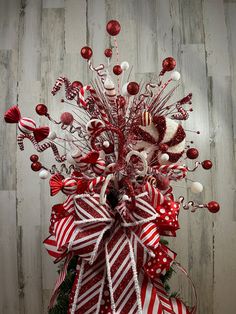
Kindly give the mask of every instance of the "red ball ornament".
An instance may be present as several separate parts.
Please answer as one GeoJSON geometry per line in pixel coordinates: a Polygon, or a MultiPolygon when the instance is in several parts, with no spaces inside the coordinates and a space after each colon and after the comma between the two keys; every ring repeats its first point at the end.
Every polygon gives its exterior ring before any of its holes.
{"type": "Polygon", "coordinates": [[[156,187],[160,190],[166,190],[169,186],[170,183],[168,177],[158,176],[156,179],[156,187]]]}
{"type": "Polygon", "coordinates": [[[189,148],[186,153],[187,157],[190,159],[196,159],[199,155],[199,153],[197,149],[195,148],[189,148]]]}
{"type": "Polygon", "coordinates": [[[166,152],[168,150],[169,146],[166,144],[161,144],[160,143],[159,148],[161,151],[162,152],[166,152]]]}
{"type": "Polygon", "coordinates": [[[139,84],[136,82],[130,82],[127,86],[127,92],[131,95],[136,95],[139,91],[139,84]]]}
{"type": "Polygon", "coordinates": [[[204,160],[201,164],[204,169],[207,170],[211,169],[212,168],[212,164],[211,160],[204,160]]]}
{"type": "Polygon", "coordinates": [[[120,65],[115,65],[113,68],[113,73],[118,76],[119,75],[122,73],[122,69],[120,65]]]}
{"type": "Polygon", "coordinates": [[[167,57],[167,58],[163,60],[162,65],[164,73],[165,72],[172,71],[175,67],[176,66],[176,62],[174,58],[172,57],[167,57]]]}
{"type": "Polygon", "coordinates": [[[39,158],[38,155],[34,154],[30,156],[30,160],[33,162],[37,162],[39,158]]]}
{"type": "Polygon", "coordinates": [[[41,163],[37,161],[38,162],[33,162],[31,165],[31,169],[36,172],[40,170],[42,167],[41,163]]]}
{"type": "Polygon", "coordinates": [[[211,213],[215,213],[219,211],[220,210],[220,206],[216,201],[212,201],[208,203],[207,206],[208,209],[211,213]]]}
{"type": "Polygon", "coordinates": [[[82,48],[81,51],[81,56],[85,59],[89,60],[92,56],[93,52],[91,48],[87,46],[86,46],[82,48]]]}
{"type": "Polygon", "coordinates": [[[122,96],[118,96],[116,100],[117,105],[121,108],[123,108],[125,106],[126,102],[125,98],[122,96]]]}
{"type": "Polygon", "coordinates": [[[37,113],[37,114],[42,116],[47,114],[48,110],[46,105],[42,104],[38,104],[35,109],[37,113]]]}
{"type": "Polygon", "coordinates": [[[65,125],[71,125],[74,119],[74,118],[72,114],[68,112],[65,112],[61,114],[60,118],[61,122],[65,125]]]}
{"type": "Polygon", "coordinates": [[[106,26],[106,29],[108,33],[112,36],[114,36],[118,35],[121,29],[120,23],[116,20],[112,20],[108,22],[106,26]]]}
{"type": "Polygon", "coordinates": [[[107,58],[111,58],[112,56],[112,49],[108,48],[106,50],[105,48],[104,54],[107,58]]]}
{"type": "Polygon", "coordinates": [[[75,81],[72,83],[72,87],[74,88],[78,88],[81,89],[83,86],[83,84],[79,81],[75,81]]]}

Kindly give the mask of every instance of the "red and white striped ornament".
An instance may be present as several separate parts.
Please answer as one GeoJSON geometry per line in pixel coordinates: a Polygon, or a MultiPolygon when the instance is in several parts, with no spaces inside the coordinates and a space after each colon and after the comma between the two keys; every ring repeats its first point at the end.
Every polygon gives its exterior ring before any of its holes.
{"type": "Polygon", "coordinates": [[[24,117],[22,118],[21,118],[18,124],[18,128],[21,129],[19,130],[25,134],[29,134],[33,132],[35,130],[36,126],[36,122],[32,119],[24,117]]]}
{"type": "Polygon", "coordinates": [[[63,185],[62,192],[66,195],[71,195],[76,193],[77,187],[77,181],[75,179],[67,178],[63,180],[63,185]]]}
{"type": "Polygon", "coordinates": [[[115,105],[116,103],[116,93],[115,86],[111,79],[107,78],[104,83],[105,93],[107,100],[110,105],[115,105]]]}
{"type": "Polygon", "coordinates": [[[150,125],[152,121],[152,117],[150,113],[146,111],[144,111],[143,113],[142,111],[141,118],[141,124],[142,126],[146,126],[150,125]]]}
{"type": "Polygon", "coordinates": [[[102,121],[98,119],[91,119],[86,125],[86,130],[90,135],[94,133],[99,129],[105,127],[105,123],[102,121]]]}
{"type": "Polygon", "coordinates": [[[97,158],[99,159],[95,162],[97,163],[91,164],[91,168],[93,172],[94,172],[98,175],[101,175],[104,171],[106,167],[106,163],[105,162],[102,158],[97,158]]]}

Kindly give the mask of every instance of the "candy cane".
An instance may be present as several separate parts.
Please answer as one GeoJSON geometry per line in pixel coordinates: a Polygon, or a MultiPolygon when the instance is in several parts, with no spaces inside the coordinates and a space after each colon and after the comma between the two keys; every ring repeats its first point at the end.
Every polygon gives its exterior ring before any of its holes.
{"type": "Polygon", "coordinates": [[[78,95],[80,88],[78,87],[73,87],[70,81],[66,77],[62,77],[62,76],[57,79],[55,84],[51,92],[54,96],[60,90],[63,84],[65,85],[66,97],[68,100],[72,100],[78,95]]]}
{"type": "Polygon", "coordinates": [[[164,165],[160,166],[157,170],[157,173],[162,172],[160,173],[168,174],[171,176],[168,178],[175,180],[179,180],[185,177],[188,169],[186,167],[178,165],[179,164],[173,164],[169,165],[164,165]],[[180,174],[176,173],[175,172],[175,171],[179,171],[181,172],[180,174]]]}
{"type": "Polygon", "coordinates": [[[96,91],[89,85],[87,85],[80,89],[78,95],[77,103],[82,105],[82,106],[86,108],[87,107],[87,103],[85,100],[85,92],[88,91],[90,92],[91,96],[95,102],[99,110],[99,114],[100,113],[103,120],[106,124],[110,124],[109,119],[105,110],[104,111],[104,106],[101,101],[97,95],[96,91]]]}
{"type": "Polygon", "coordinates": [[[51,142],[47,142],[40,145],[38,143],[35,139],[33,135],[27,134],[19,134],[17,138],[18,145],[20,149],[20,150],[24,150],[24,144],[23,142],[25,138],[28,138],[32,143],[34,147],[38,152],[42,152],[51,147],[52,150],[55,157],[56,161],[61,162],[62,162],[66,160],[66,155],[64,155],[60,156],[57,148],[55,144],[51,142]]]}
{"type": "Polygon", "coordinates": [[[180,105],[182,104],[177,104],[176,107],[178,111],[179,112],[174,114],[170,117],[173,119],[178,120],[187,120],[189,116],[189,115],[185,109],[180,105]]]}
{"type": "Polygon", "coordinates": [[[106,179],[105,177],[101,176],[100,177],[94,178],[89,184],[89,190],[91,191],[95,190],[94,189],[98,184],[103,183],[106,179]]]}
{"type": "Polygon", "coordinates": [[[100,196],[100,203],[101,205],[105,205],[106,201],[106,190],[108,185],[110,181],[114,179],[114,175],[113,174],[109,174],[105,179],[105,180],[101,189],[100,196]]]}

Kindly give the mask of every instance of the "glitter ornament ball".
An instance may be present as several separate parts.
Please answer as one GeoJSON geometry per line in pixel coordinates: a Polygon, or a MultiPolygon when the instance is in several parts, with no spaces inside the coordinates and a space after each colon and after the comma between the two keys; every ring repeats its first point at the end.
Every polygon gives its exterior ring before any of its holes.
{"type": "Polygon", "coordinates": [[[106,50],[105,48],[104,54],[107,58],[111,58],[112,56],[112,49],[108,48],[106,50]]]}
{"type": "Polygon", "coordinates": [[[42,104],[38,104],[35,109],[37,113],[37,114],[42,116],[47,114],[48,110],[46,105],[42,104]]]}
{"type": "Polygon", "coordinates": [[[212,168],[212,164],[211,160],[204,160],[201,164],[204,169],[207,170],[211,169],[212,168]]]}
{"type": "Polygon", "coordinates": [[[77,88],[81,89],[83,86],[83,84],[79,81],[74,81],[73,83],[72,81],[72,86],[73,88],[77,88]]]}
{"type": "Polygon", "coordinates": [[[167,70],[167,72],[171,71],[175,68],[176,64],[176,62],[174,58],[172,57],[167,57],[167,58],[163,60],[162,65],[163,69],[166,73],[167,70]]]}
{"type": "Polygon", "coordinates": [[[195,194],[201,193],[203,190],[203,185],[201,183],[197,182],[193,182],[191,185],[191,192],[195,194]]]}
{"type": "Polygon", "coordinates": [[[215,213],[219,211],[220,210],[220,206],[216,201],[212,201],[208,203],[207,206],[208,209],[211,213],[215,213]]]}
{"type": "Polygon", "coordinates": [[[84,59],[88,60],[92,57],[93,53],[92,49],[90,47],[86,46],[82,48],[81,51],[81,55],[84,59]]]}
{"type": "Polygon", "coordinates": [[[35,162],[31,164],[31,169],[36,172],[40,170],[42,167],[41,163],[39,162],[35,162]]]}
{"type": "Polygon", "coordinates": [[[168,178],[167,177],[159,176],[156,179],[156,187],[161,190],[166,190],[169,186],[170,182],[168,178]]]}
{"type": "Polygon", "coordinates": [[[159,146],[159,150],[162,152],[166,152],[168,150],[169,146],[168,145],[163,143],[164,144],[160,144],[159,146]]]}
{"type": "Polygon", "coordinates": [[[194,159],[198,158],[199,154],[198,150],[195,148],[191,148],[187,150],[186,154],[189,159],[194,159]]]}
{"type": "Polygon", "coordinates": [[[106,26],[106,29],[108,33],[112,36],[114,36],[118,35],[121,29],[120,23],[116,20],[112,20],[108,22],[106,26]]]}
{"type": "Polygon", "coordinates": [[[71,125],[73,122],[74,118],[72,114],[68,112],[64,112],[60,117],[60,121],[65,125],[71,125]]]}
{"type": "Polygon", "coordinates": [[[139,84],[135,82],[130,82],[129,84],[128,82],[127,88],[127,92],[131,95],[136,95],[139,91],[139,84]]]}
{"type": "Polygon", "coordinates": [[[119,75],[122,73],[122,69],[120,65],[115,65],[113,68],[113,73],[118,76],[119,75]]]}
{"type": "Polygon", "coordinates": [[[38,155],[34,154],[30,156],[30,160],[33,162],[37,162],[39,158],[38,155]]]}

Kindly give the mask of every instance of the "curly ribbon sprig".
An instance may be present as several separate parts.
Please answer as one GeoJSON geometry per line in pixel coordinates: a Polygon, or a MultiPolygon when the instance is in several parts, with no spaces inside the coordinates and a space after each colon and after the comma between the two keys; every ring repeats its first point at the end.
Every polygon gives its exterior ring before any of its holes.
{"type": "Polygon", "coordinates": [[[190,201],[186,203],[184,203],[184,197],[182,196],[180,196],[178,200],[180,204],[182,204],[183,209],[188,210],[192,209],[191,210],[191,212],[195,212],[198,209],[207,208],[207,204],[199,204],[193,201],[190,201]]]}
{"type": "Polygon", "coordinates": [[[70,174],[75,170],[75,166],[74,165],[70,165],[69,167],[64,163],[60,165],[60,167],[59,169],[56,165],[52,165],[50,169],[45,168],[47,167],[42,167],[45,169],[50,172],[50,174],[60,173],[64,173],[63,172],[69,175],[70,174]]]}
{"type": "Polygon", "coordinates": [[[155,88],[159,86],[157,84],[149,83],[147,84],[146,84],[145,88],[145,92],[142,94],[140,94],[138,99],[141,101],[142,101],[146,98],[154,96],[153,95],[153,91],[151,90],[155,88]]]}
{"type": "Polygon", "coordinates": [[[188,166],[187,169],[189,172],[193,172],[197,169],[200,164],[201,166],[201,162],[197,161],[196,160],[194,168],[190,169],[188,166]]]}
{"type": "Polygon", "coordinates": [[[104,64],[100,64],[99,66],[95,67],[93,65],[91,61],[92,60],[88,60],[89,69],[97,73],[100,78],[101,76],[101,81],[104,82],[106,75],[107,77],[107,73],[106,69],[104,72],[105,65],[104,67],[104,64]]]}
{"type": "Polygon", "coordinates": [[[176,108],[178,112],[179,113],[176,113],[172,115],[171,116],[172,119],[179,120],[187,120],[189,116],[188,112],[183,108],[181,104],[177,104],[176,107],[176,108]]]}
{"type": "Polygon", "coordinates": [[[66,99],[71,100],[72,100],[78,95],[80,88],[78,87],[74,87],[72,83],[70,82],[68,78],[62,76],[57,79],[55,84],[51,92],[54,97],[61,88],[63,84],[65,85],[66,97],[66,99]]]}
{"type": "Polygon", "coordinates": [[[51,148],[55,157],[55,160],[59,162],[62,162],[66,160],[66,155],[64,155],[60,156],[60,155],[57,148],[55,144],[51,142],[47,142],[40,145],[35,139],[33,135],[27,134],[19,134],[17,138],[18,145],[20,149],[20,150],[24,150],[24,144],[23,142],[25,138],[29,139],[32,143],[34,147],[38,152],[42,152],[49,148],[51,148]]]}

